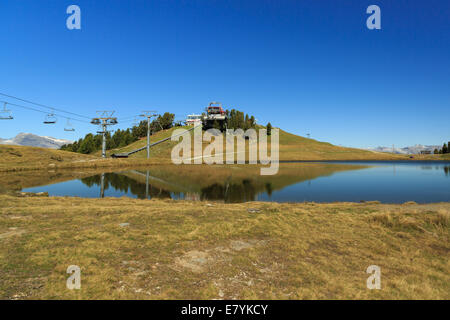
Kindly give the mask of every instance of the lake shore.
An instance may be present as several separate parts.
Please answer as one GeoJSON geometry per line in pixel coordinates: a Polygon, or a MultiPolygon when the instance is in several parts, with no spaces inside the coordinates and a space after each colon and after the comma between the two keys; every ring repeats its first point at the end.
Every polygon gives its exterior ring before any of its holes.
{"type": "Polygon", "coordinates": [[[2,274],[0,281],[0,297],[6,299],[271,299],[449,299],[450,203],[393,205],[374,203],[295,203],[249,202],[240,204],[163,200],[138,200],[127,198],[90,199],[63,197],[17,197],[0,195],[0,267],[2,274]],[[81,267],[81,290],[66,289],[67,268],[70,264],[81,267]],[[368,290],[366,268],[371,265],[378,265],[381,269],[381,290],[368,290]]]}
{"type": "MultiPolygon", "coordinates": [[[[153,165],[167,165],[172,164],[170,157],[170,145],[164,146],[163,151],[156,148],[152,152],[152,159],[147,159],[140,156],[124,159],[100,158],[99,155],[88,155],[64,151],[32,147],[0,145],[0,172],[9,172],[69,169],[124,168],[139,167],[153,165]]],[[[401,155],[377,152],[371,152],[355,149],[350,149],[335,147],[338,151],[333,151],[327,152],[319,151],[314,153],[308,152],[294,145],[280,150],[280,163],[297,162],[345,161],[434,161],[438,162],[445,161],[450,161],[450,154],[438,155],[413,155],[412,159],[410,155],[401,155]]]]}

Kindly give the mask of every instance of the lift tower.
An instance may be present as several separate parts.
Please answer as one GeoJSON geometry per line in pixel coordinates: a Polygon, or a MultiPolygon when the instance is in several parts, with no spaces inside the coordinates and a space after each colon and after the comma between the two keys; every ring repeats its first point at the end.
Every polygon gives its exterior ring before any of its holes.
{"type": "Polygon", "coordinates": [[[97,131],[97,133],[101,133],[103,138],[102,141],[102,157],[106,159],[106,138],[107,126],[110,125],[114,125],[118,124],[117,118],[111,116],[113,115],[115,111],[97,111],[97,113],[98,117],[92,119],[91,124],[98,125],[102,126],[101,127],[101,131],[97,131]]]}
{"type": "Polygon", "coordinates": [[[150,157],[150,118],[157,115],[157,114],[154,113],[157,111],[142,111],[142,112],[141,116],[147,118],[147,159],[151,158],[150,157]]]}

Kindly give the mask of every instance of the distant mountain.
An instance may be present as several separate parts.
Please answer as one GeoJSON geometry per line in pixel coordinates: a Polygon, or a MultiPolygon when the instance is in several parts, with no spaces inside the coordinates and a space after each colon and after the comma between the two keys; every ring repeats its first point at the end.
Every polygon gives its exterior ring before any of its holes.
{"type": "Polygon", "coordinates": [[[423,145],[417,144],[417,145],[400,148],[385,147],[369,148],[369,150],[381,152],[387,152],[399,154],[420,154],[422,150],[423,151],[430,151],[432,154],[435,149],[436,149],[440,150],[441,146],[435,145],[423,145]]]}
{"type": "Polygon", "coordinates": [[[44,136],[40,136],[29,133],[20,133],[13,138],[9,139],[0,139],[0,144],[13,145],[30,146],[48,148],[55,149],[59,149],[62,145],[72,143],[70,140],[58,139],[51,137],[44,136]]]}

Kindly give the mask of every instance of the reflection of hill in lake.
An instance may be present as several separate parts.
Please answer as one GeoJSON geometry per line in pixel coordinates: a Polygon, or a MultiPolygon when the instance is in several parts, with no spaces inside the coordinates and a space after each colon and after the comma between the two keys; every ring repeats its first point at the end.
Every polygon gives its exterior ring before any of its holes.
{"type": "MultiPolygon", "coordinates": [[[[118,173],[103,173],[103,191],[111,187],[124,193],[130,192],[140,198],[150,197],[165,198],[182,198],[194,200],[223,200],[227,202],[242,202],[255,200],[258,194],[263,193],[270,195],[274,191],[296,183],[314,179],[321,176],[326,176],[341,171],[360,169],[367,166],[317,163],[291,163],[280,165],[280,169],[277,175],[271,176],[260,176],[260,166],[250,166],[246,165],[236,166],[154,166],[148,170],[135,170],[118,173]]],[[[86,186],[101,185],[102,175],[96,175],[91,177],[80,179],[86,186]]]]}
{"type": "Polygon", "coordinates": [[[17,191],[26,188],[48,185],[89,176],[99,172],[94,170],[85,170],[81,169],[79,170],[67,170],[49,171],[45,170],[9,172],[3,173],[0,174],[0,192],[17,191]]]}
{"type": "Polygon", "coordinates": [[[129,191],[136,196],[141,199],[145,199],[146,197],[167,198],[171,198],[170,191],[160,188],[154,186],[150,184],[148,186],[148,192],[146,183],[129,177],[127,175],[114,173],[104,173],[80,179],[84,184],[90,187],[95,185],[101,187],[102,183],[102,175],[103,177],[103,190],[105,191],[111,188],[125,193],[129,191]]]}

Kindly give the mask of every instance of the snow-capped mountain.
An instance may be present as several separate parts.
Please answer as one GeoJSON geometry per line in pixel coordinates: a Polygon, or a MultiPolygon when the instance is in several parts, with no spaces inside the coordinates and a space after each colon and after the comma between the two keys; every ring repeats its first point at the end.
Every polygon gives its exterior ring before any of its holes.
{"type": "Polygon", "coordinates": [[[419,154],[423,151],[430,151],[432,154],[435,149],[439,149],[443,146],[433,145],[423,145],[417,144],[417,145],[400,148],[386,147],[369,148],[369,150],[381,152],[387,152],[399,154],[419,154]]]}
{"type": "Polygon", "coordinates": [[[13,138],[9,139],[0,139],[0,144],[30,146],[48,148],[55,149],[59,149],[62,145],[72,143],[70,140],[58,139],[52,137],[44,136],[40,136],[29,133],[20,133],[13,138]]]}

